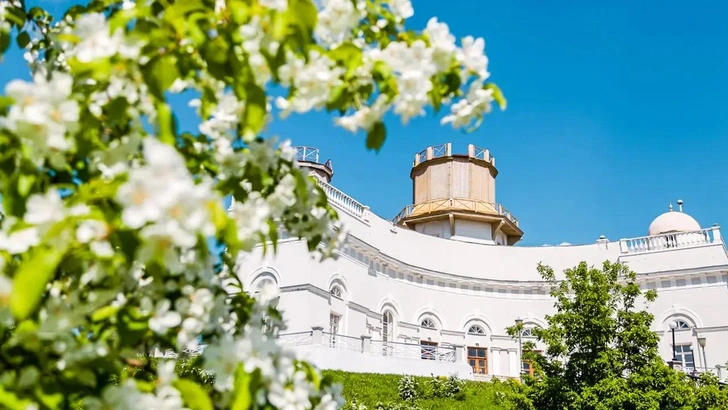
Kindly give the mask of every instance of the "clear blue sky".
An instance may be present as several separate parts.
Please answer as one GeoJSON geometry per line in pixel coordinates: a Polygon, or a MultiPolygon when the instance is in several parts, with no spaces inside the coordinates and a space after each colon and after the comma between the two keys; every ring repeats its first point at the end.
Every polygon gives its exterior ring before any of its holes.
{"type": "MultiPolygon", "coordinates": [[[[518,217],[525,234],[521,245],[593,242],[602,233],[610,239],[645,235],[650,221],[679,198],[685,200],[685,210],[706,227],[716,223],[728,227],[728,171],[723,163],[728,151],[728,49],[725,44],[728,34],[728,3],[713,1],[699,7],[676,1],[606,2],[452,0],[448,1],[416,0],[411,27],[423,27],[432,15],[448,23],[458,38],[470,34],[484,37],[493,80],[500,85],[509,101],[508,111],[491,114],[477,132],[467,135],[439,125],[439,117],[418,118],[406,127],[389,120],[389,138],[380,154],[364,150],[364,135],[353,135],[333,127],[330,118],[322,114],[298,116],[274,124],[267,134],[291,138],[294,144],[320,147],[323,160],[332,159],[335,170],[334,184],[384,217],[391,218],[412,199],[409,171],[414,154],[428,145],[452,142],[454,151],[464,152],[468,143],[488,148],[496,156],[499,172],[496,198],[518,217]]],[[[17,53],[12,53],[0,67],[0,84],[27,74],[17,53]]],[[[42,2],[59,11],[64,2],[42,2]]]]}

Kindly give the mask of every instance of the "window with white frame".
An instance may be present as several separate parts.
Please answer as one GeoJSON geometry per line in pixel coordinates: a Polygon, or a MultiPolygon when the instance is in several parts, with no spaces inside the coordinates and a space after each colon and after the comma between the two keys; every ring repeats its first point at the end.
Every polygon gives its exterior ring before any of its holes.
{"type": "Polygon", "coordinates": [[[468,329],[468,334],[481,335],[485,335],[486,333],[484,327],[478,324],[472,324],[468,329]]]}
{"type": "Polygon", "coordinates": [[[675,345],[675,356],[677,360],[681,362],[684,369],[695,369],[695,362],[694,355],[691,344],[684,344],[680,345],[675,345]]]}
{"type": "Polygon", "coordinates": [[[533,327],[525,327],[522,331],[521,336],[524,337],[532,337],[534,336],[533,331],[533,327]]]}
{"type": "Polygon", "coordinates": [[[421,323],[421,327],[423,328],[432,329],[436,329],[437,327],[435,321],[431,318],[427,317],[427,318],[422,319],[421,323]]]}

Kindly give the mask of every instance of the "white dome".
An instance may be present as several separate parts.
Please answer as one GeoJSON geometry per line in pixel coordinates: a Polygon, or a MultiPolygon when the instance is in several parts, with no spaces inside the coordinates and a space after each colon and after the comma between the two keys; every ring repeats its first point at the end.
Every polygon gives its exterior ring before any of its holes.
{"type": "Polygon", "coordinates": [[[669,211],[658,216],[650,225],[648,231],[648,235],[650,236],[673,232],[686,232],[697,231],[701,229],[700,225],[694,218],[687,214],[682,212],[669,211]]]}

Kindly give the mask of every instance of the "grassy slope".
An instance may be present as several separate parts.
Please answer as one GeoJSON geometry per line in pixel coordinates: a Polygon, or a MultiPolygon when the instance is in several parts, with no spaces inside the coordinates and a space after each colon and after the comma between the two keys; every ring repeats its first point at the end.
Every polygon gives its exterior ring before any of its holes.
{"type": "MultiPolygon", "coordinates": [[[[401,376],[397,375],[350,373],[339,371],[323,371],[324,375],[327,375],[337,382],[342,384],[344,397],[348,400],[355,398],[360,402],[371,408],[379,402],[386,403],[401,402],[398,393],[398,384],[401,376]]],[[[442,398],[418,399],[415,403],[423,410],[435,409],[456,410],[502,409],[502,405],[499,405],[495,395],[497,391],[506,391],[509,387],[501,383],[479,382],[468,381],[464,387],[465,399],[460,401],[454,399],[442,398]]],[[[420,386],[424,386],[427,378],[418,378],[420,386]]]]}

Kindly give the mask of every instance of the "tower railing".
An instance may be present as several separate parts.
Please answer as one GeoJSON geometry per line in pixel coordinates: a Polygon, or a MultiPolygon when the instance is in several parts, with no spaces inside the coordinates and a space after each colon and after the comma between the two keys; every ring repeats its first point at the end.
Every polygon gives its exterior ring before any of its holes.
{"type": "MultiPolygon", "coordinates": [[[[415,154],[415,158],[412,166],[416,166],[429,160],[444,157],[449,157],[453,156],[452,151],[452,143],[444,143],[446,144],[434,145],[426,148],[415,154]]],[[[478,147],[470,143],[467,147],[467,156],[476,159],[490,163],[495,167],[495,158],[490,153],[488,149],[478,147]]]]}
{"type": "Polygon", "coordinates": [[[518,219],[505,208],[502,204],[496,203],[491,203],[483,201],[466,198],[442,198],[405,206],[393,220],[393,224],[397,224],[404,219],[411,216],[424,215],[440,211],[468,211],[481,214],[496,215],[504,217],[518,227],[518,219]]]}
{"type": "Polygon", "coordinates": [[[297,146],[296,149],[296,160],[302,162],[306,162],[319,163],[319,149],[311,147],[303,146],[297,146]]]}
{"type": "Polygon", "coordinates": [[[723,243],[721,234],[718,225],[713,227],[689,232],[682,232],[668,233],[659,235],[620,239],[620,250],[622,254],[632,254],[672,249],[693,247],[711,244],[723,243]]]}

